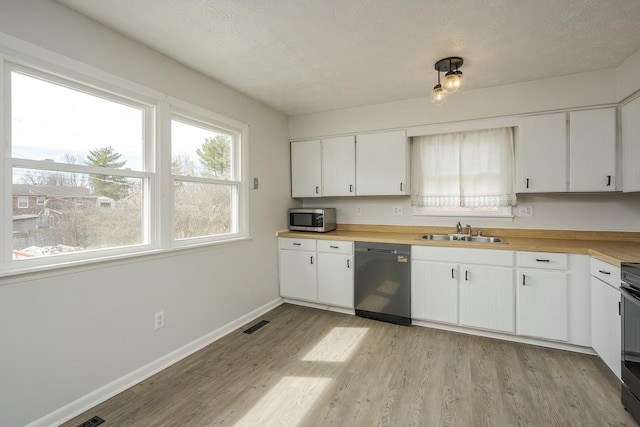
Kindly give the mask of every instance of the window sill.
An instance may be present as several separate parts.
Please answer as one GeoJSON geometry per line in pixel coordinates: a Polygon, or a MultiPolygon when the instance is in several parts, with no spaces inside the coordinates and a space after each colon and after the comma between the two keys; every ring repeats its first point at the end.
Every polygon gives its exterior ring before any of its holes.
{"type": "Polygon", "coordinates": [[[102,268],[111,267],[118,264],[122,265],[142,261],[165,258],[192,252],[202,251],[214,248],[238,244],[252,240],[251,236],[245,236],[224,240],[158,249],[152,249],[131,253],[101,256],[79,260],[65,261],[53,264],[13,268],[0,271],[0,286],[8,285],[42,278],[58,276],[102,268]]]}

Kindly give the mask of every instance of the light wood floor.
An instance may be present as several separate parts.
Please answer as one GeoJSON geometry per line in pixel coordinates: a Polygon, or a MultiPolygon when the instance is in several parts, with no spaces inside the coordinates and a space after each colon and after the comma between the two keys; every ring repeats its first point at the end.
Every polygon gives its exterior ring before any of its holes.
{"type": "Polygon", "coordinates": [[[104,426],[263,426],[270,425],[337,426],[637,426],[620,404],[618,380],[597,357],[425,328],[399,326],[342,314],[285,304],[262,316],[271,323],[251,335],[236,331],[193,355],[63,425],[73,427],[94,415],[105,418],[104,426]]]}

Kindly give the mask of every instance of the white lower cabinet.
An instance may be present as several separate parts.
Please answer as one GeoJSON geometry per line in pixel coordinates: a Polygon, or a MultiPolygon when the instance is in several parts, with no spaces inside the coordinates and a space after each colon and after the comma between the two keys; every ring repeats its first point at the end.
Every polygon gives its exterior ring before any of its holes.
{"type": "Polygon", "coordinates": [[[280,295],[285,298],[325,304],[345,308],[353,308],[353,242],[347,241],[338,241],[306,239],[278,238],[279,248],[280,295]]]}
{"type": "Polygon", "coordinates": [[[478,249],[412,246],[412,318],[440,322],[510,333],[514,331],[513,252],[478,249]]]}
{"type": "Polygon", "coordinates": [[[595,351],[618,378],[621,378],[621,321],[619,308],[620,298],[619,284],[620,280],[620,268],[596,259],[591,259],[591,328],[592,346],[595,351]]]}
{"type": "Polygon", "coordinates": [[[517,269],[517,289],[516,293],[517,307],[517,334],[527,336],[562,341],[568,341],[568,272],[560,271],[529,269],[517,269]]]}
{"type": "Polygon", "coordinates": [[[455,324],[458,324],[458,264],[415,260],[412,262],[411,289],[412,318],[455,324]]]}
{"type": "Polygon", "coordinates": [[[353,242],[345,242],[327,241],[319,240],[317,246],[318,265],[317,268],[317,298],[318,302],[345,308],[353,308],[354,289],[353,256],[353,242]]]}
{"type": "Polygon", "coordinates": [[[469,265],[461,265],[460,290],[460,325],[511,333],[514,333],[514,297],[513,268],[469,265]]]}
{"type": "Polygon", "coordinates": [[[316,264],[317,260],[316,249],[316,241],[312,239],[301,239],[279,238],[279,262],[280,284],[280,293],[282,297],[312,301],[316,301],[316,264]]]}

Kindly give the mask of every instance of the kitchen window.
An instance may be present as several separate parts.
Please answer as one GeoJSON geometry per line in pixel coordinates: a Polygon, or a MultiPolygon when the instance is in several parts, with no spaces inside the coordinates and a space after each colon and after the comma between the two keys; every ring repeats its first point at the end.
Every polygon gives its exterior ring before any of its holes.
{"type": "Polygon", "coordinates": [[[11,167],[5,170],[0,180],[5,209],[4,236],[14,236],[4,241],[0,251],[0,274],[59,265],[71,265],[84,262],[242,239],[247,236],[246,182],[241,175],[248,127],[244,124],[163,94],[122,81],[120,87],[72,71],[49,73],[42,64],[33,69],[23,59],[0,67],[6,90],[4,100],[7,121],[3,123],[8,144],[3,148],[11,167]],[[38,209],[25,213],[30,204],[28,195],[33,195],[32,202],[38,209]]]}
{"type": "Polygon", "coordinates": [[[511,127],[476,131],[441,134],[414,137],[412,143],[412,204],[416,215],[453,216],[491,216],[496,217],[511,216],[511,206],[515,205],[513,132],[511,127]]]}

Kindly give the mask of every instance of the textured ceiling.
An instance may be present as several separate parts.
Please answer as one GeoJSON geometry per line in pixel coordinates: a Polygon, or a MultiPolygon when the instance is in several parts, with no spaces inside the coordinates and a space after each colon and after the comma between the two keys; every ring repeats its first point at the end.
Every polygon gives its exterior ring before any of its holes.
{"type": "Polygon", "coordinates": [[[467,90],[615,67],[640,48],[640,0],[278,0],[56,0],[67,6],[289,115],[293,115],[428,96],[438,77],[432,65],[445,56],[463,56],[467,90]]]}

